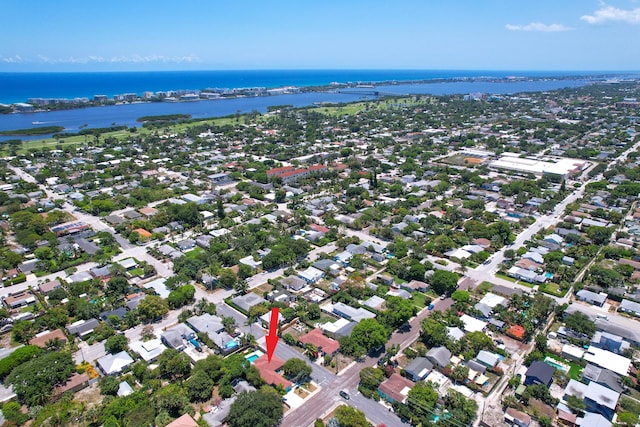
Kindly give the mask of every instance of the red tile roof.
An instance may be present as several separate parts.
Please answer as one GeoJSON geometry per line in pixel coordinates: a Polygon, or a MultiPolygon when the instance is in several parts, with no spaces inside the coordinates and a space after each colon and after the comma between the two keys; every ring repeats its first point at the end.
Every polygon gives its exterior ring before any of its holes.
{"type": "Polygon", "coordinates": [[[32,338],[29,342],[29,344],[38,346],[43,348],[46,347],[47,343],[57,338],[61,340],[61,341],[65,343],[68,341],[66,336],[61,329],[57,329],[48,333],[32,338]]]}
{"type": "Polygon", "coordinates": [[[514,337],[512,338],[520,339],[520,340],[524,337],[525,329],[520,325],[513,325],[506,331],[507,335],[514,337]]]}
{"type": "Polygon", "coordinates": [[[311,331],[305,335],[301,336],[299,340],[305,344],[312,344],[326,354],[333,354],[339,349],[340,345],[338,341],[329,338],[323,335],[322,331],[316,328],[311,331]]]}
{"type": "Polygon", "coordinates": [[[390,378],[386,380],[379,386],[379,390],[386,395],[392,398],[398,402],[402,402],[406,399],[406,395],[401,392],[406,388],[412,389],[414,383],[408,379],[403,377],[397,373],[393,373],[390,378]]]}
{"type": "Polygon", "coordinates": [[[284,174],[283,173],[292,171],[296,168],[292,166],[287,166],[285,167],[275,168],[267,170],[266,175],[267,173],[267,176],[284,174]]]}
{"type": "Polygon", "coordinates": [[[149,238],[153,235],[150,232],[144,229],[140,228],[133,230],[134,232],[138,233],[139,236],[143,238],[149,238]]]}
{"type": "Polygon", "coordinates": [[[280,375],[276,371],[282,368],[285,362],[274,355],[269,363],[267,355],[264,355],[255,360],[254,365],[260,372],[260,374],[267,384],[274,385],[281,384],[285,389],[291,386],[293,384],[280,375]]]}
{"type": "Polygon", "coordinates": [[[167,425],[166,427],[198,427],[198,423],[188,414],[184,414],[167,425]]]}
{"type": "Polygon", "coordinates": [[[329,228],[316,224],[312,224],[308,227],[315,231],[320,232],[328,233],[330,230],[329,228]]]}

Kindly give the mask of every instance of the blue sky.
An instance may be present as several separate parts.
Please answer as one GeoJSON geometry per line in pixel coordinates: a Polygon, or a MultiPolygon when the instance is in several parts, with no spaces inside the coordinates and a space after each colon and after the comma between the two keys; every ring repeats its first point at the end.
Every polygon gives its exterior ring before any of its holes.
{"type": "Polygon", "coordinates": [[[230,1],[224,0],[113,0],[100,2],[83,0],[5,0],[0,3],[0,71],[76,71],[234,69],[450,69],[509,70],[640,70],[640,0],[415,0],[230,1]]]}

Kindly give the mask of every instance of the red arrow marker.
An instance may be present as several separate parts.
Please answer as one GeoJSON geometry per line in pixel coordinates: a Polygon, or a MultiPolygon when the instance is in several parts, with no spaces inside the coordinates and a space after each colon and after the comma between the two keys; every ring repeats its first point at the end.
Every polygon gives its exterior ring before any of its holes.
{"type": "Polygon", "coordinates": [[[279,317],[279,308],[272,308],[269,328],[269,335],[265,336],[266,342],[268,362],[270,362],[278,342],[277,330],[279,317]]]}

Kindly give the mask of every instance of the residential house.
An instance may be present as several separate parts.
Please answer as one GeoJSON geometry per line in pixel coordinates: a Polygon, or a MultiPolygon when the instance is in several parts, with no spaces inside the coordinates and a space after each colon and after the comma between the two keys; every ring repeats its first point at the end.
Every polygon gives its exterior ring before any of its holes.
{"type": "Polygon", "coordinates": [[[159,356],[167,347],[163,344],[161,339],[156,338],[147,341],[143,341],[139,340],[129,343],[129,348],[134,352],[138,354],[144,361],[148,363],[152,363],[156,361],[159,356]]]}
{"type": "Polygon", "coordinates": [[[449,365],[452,354],[446,347],[441,346],[439,347],[435,347],[431,349],[427,352],[426,357],[433,365],[438,367],[443,368],[449,365]]]}
{"type": "Polygon", "coordinates": [[[600,331],[596,331],[594,335],[591,340],[591,344],[592,346],[618,354],[622,354],[630,347],[630,343],[620,336],[606,332],[600,331]]]}
{"type": "Polygon", "coordinates": [[[447,327],[447,334],[448,338],[454,341],[458,341],[464,337],[465,333],[460,328],[456,327],[447,327]]]}
{"type": "Polygon", "coordinates": [[[254,293],[251,292],[244,295],[238,296],[232,299],[232,302],[243,311],[248,313],[249,309],[253,306],[268,302],[264,298],[254,293]]]}
{"type": "Polygon", "coordinates": [[[411,292],[426,292],[430,286],[426,283],[418,280],[411,280],[410,282],[406,283],[406,282],[401,284],[400,286],[401,288],[411,292]]]}
{"type": "Polygon", "coordinates": [[[284,361],[276,356],[272,356],[271,361],[268,360],[267,355],[263,355],[254,361],[254,365],[259,371],[261,376],[267,384],[274,386],[280,384],[286,391],[290,390],[293,384],[285,378],[279,373],[284,365],[284,361]]]}
{"type": "Polygon", "coordinates": [[[376,295],[374,295],[362,303],[366,306],[375,310],[380,310],[383,308],[386,301],[382,298],[376,295]]]}
{"type": "Polygon", "coordinates": [[[333,313],[348,320],[352,320],[358,322],[364,319],[369,318],[375,318],[375,314],[365,309],[361,308],[355,308],[341,302],[337,302],[339,303],[334,304],[332,308],[333,313]]]}
{"type": "Polygon", "coordinates": [[[390,289],[385,295],[399,297],[405,300],[407,300],[411,299],[411,294],[407,291],[403,289],[390,289]]]}
{"type": "Polygon", "coordinates": [[[601,368],[592,364],[588,364],[582,371],[582,380],[586,385],[593,381],[618,393],[621,393],[625,390],[621,383],[621,377],[617,374],[607,369],[601,368]]]}
{"type": "Polygon", "coordinates": [[[487,370],[487,366],[475,360],[469,360],[466,364],[467,368],[471,371],[473,371],[480,374],[484,374],[487,370]]]}
{"type": "Polygon", "coordinates": [[[313,267],[308,267],[307,269],[298,273],[298,277],[304,280],[309,284],[315,283],[324,277],[324,272],[313,267]]]}
{"type": "Polygon", "coordinates": [[[550,386],[553,380],[553,375],[555,371],[555,368],[548,364],[542,361],[537,361],[533,362],[526,371],[524,385],[541,384],[550,386]]]}
{"type": "Polygon", "coordinates": [[[67,326],[67,331],[70,335],[74,335],[79,337],[83,337],[93,332],[96,327],[101,323],[96,319],[90,319],[86,320],[80,320],[71,324],[71,325],[67,326]]]}
{"type": "Polygon", "coordinates": [[[344,266],[348,266],[350,261],[353,256],[353,254],[347,251],[344,251],[334,256],[334,261],[344,266]]]}
{"type": "Polygon", "coordinates": [[[640,303],[639,303],[625,299],[623,299],[620,304],[618,311],[625,312],[637,317],[640,317],[640,303]]]}
{"type": "Polygon", "coordinates": [[[195,240],[197,246],[201,247],[205,249],[209,249],[211,240],[215,239],[214,236],[213,236],[206,234],[204,235],[198,236],[195,240]]]}
{"type": "Polygon", "coordinates": [[[485,366],[489,368],[493,368],[499,363],[501,359],[500,355],[485,350],[481,350],[476,357],[475,360],[485,366]]]}
{"type": "Polygon", "coordinates": [[[125,350],[115,354],[109,354],[97,360],[98,367],[104,375],[110,375],[119,374],[123,370],[130,365],[134,363],[134,361],[125,350]]]}
{"type": "Polygon", "coordinates": [[[602,307],[606,301],[607,297],[607,293],[597,293],[584,289],[581,290],[575,293],[578,300],[587,302],[590,304],[602,307]]]}
{"type": "Polygon", "coordinates": [[[381,398],[391,403],[399,402],[400,403],[405,403],[408,393],[414,385],[412,381],[394,372],[388,379],[382,382],[378,388],[378,393],[381,398]]]}
{"type": "Polygon", "coordinates": [[[505,412],[504,419],[508,422],[515,426],[522,427],[529,427],[532,421],[531,416],[521,411],[519,411],[514,408],[508,408],[505,412]]]}
{"type": "Polygon", "coordinates": [[[161,334],[161,340],[163,344],[170,348],[180,351],[184,350],[186,347],[184,342],[184,338],[195,332],[186,325],[182,323],[180,323],[168,329],[161,334]]]}
{"type": "Polygon", "coordinates": [[[38,334],[33,338],[29,342],[30,345],[35,345],[42,348],[46,348],[49,344],[58,340],[62,344],[67,344],[67,337],[61,329],[57,329],[55,330],[42,332],[38,334]]]}
{"type": "Polygon", "coordinates": [[[291,290],[294,291],[299,291],[305,287],[307,283],[302,279],[298,277],[294,276],[288,276],[281,280],[281,282],[286,288],[291,290]]]}
{"type": "Polygon", "coordinates": [[[85,373],[79,374],[74,372],[69,379],[63,383],[56,386],[52,391],[52,397],[54,400],[61,396],[63,393],[68,392],[74,393],[79,391],[89,386],[90,378],[89,374],[85,373]]]}
{"type": "Polygon", "coordinates": [[[38,285],[39,291],[45,295],[47,295],[54,290],[59,289],[63,286],[59,280],[54,280],[52,281],[48,281],[44,283],[38,285]]]}
{"type": "Polygon", "coordinates": [[[308,333],[300,337],[299,341],[306,345],[313,344],[316,348],[321,354],[326,355],[331,355],[335,354],[338,350],[340,346],[339,342],[330,338],[326,337],[321,330],[316,328],[312,330],[308,333]]]}
{"type": "Polygon", "coordinates": [[[200,425],[188,414],[184,414],[170,423],[165,426],[166,427],[197,427],[200,425]]]}
{"type": "Polygon", "coordinates": [[[191,239],[184,239],[176,244],[176,245],[180,251],[185,252],[195,248],[196,244],[195,240],[191,239]]]}
{"type": "Polygon", "coordinates": [[[425,357],[416,357],[404,368],[406,377],[415,382],[424,380],[433,368],[433,364],[425,357]]]}
{"type": "Polygon", "coordinates": [[[581,427],[611,427],[612,423],[600,414],[590,412],[586,412],[582,418],[577,418],[576,423],[581,427]]]}
{"type": "Polygon", "coordinates": [[[598,348],[590,345],[583,357],[585,361],[596,365],[602,368],[608,369],[617,374],[623,376],[627,376],[631,365],[631,361],[630,359],[609,351],[598,348]]]}
{"type": "Polygon", "coordinates": [[[584,401],[586,405],[586,411],[600,414],[611,421],[615,415],[615,411],[620,395],[620,393],[614,391],[597,383],[592,381],[587,386],[584,396],[584,401]]]}
{"type": "Polygon", "coordinates": [[[114,316],[121,320],[122,319],[124,318],[128,310],[127,309],[123,307],[116,308],[118,309],[103,312],[99,314],[99,318],[105,322],[109,322],[111,317],[114,316]]]}
{"type": "Polygon", "coordinates": [[[36,303],[36,299],[34,295],[29,289],[13,293],[9,293],[1,299],[8,308],[13,309],[27,305],[36,303]]]}

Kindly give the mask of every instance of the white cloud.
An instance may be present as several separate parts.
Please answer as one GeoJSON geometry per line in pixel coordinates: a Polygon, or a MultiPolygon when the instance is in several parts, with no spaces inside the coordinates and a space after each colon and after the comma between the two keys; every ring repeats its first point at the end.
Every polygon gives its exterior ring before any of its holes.
{"type": "Polygon", "coordinates": [[[629,10],[625,10],[610,6],[603,3],[601,8],[597,10],[591,15],[583,15],[580,19],[590,24],[598,24],[610,21],[617,22],[623,22],[631,24],[640,24],[640,8],[637,8],[629,10]]]}
{"type": "Polygon", "coordinates": [[[183,56],[176,56],[150,55],[146,56],[136,55],[123,56],[106,58],[98,55],[92,55],[81,57],[52,58],[42,55],[37,56],[39,62],[50,64],[78,64],[101,63],[117,63],[121,64],[126,63],[183,63],[201,62],[199,57],[191,55],[183,56]]]}
{"type": "Polygon", "coordinates": [[[534,22],[524,25],[518,25],[508,24],[504,27],[509,30],[514,31],[544,32],[559,32],[572,30],[573,28],[569,27],[559,24],[546,24],[539,22],[534,22]]]}
{"type": "Polygon", "coordinates": [[[21,56],[17,55],[13,55],[15,56],[7,57],[0,57],[0,60],[5,63],[14,63],[12,64],[18,63],[22,63],[24,62],[21,56]]]}

